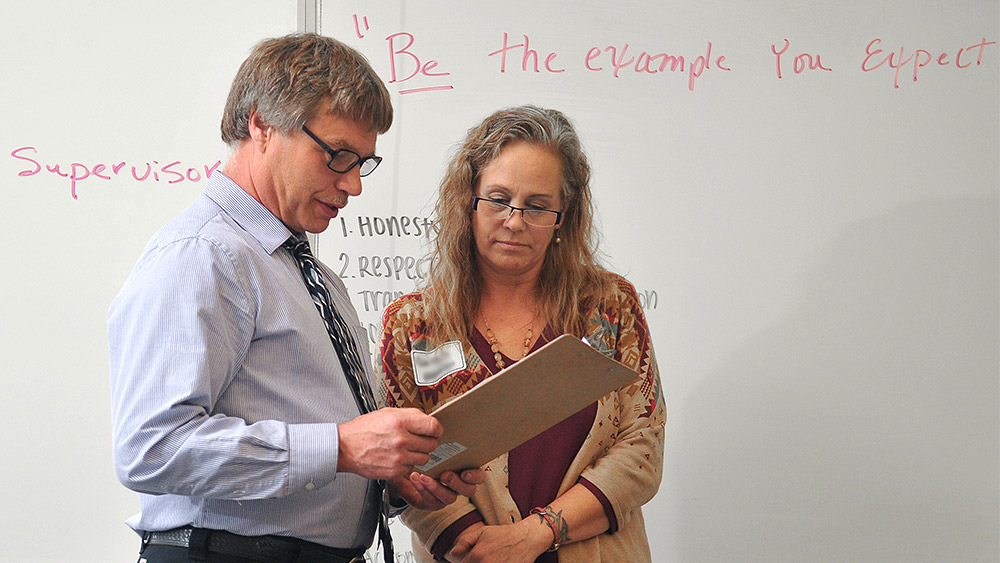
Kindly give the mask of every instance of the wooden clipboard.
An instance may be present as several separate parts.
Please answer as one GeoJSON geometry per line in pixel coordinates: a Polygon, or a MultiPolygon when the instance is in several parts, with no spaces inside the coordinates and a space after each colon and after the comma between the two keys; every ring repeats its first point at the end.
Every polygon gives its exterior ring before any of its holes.
{"type": "Polygon", "coordinates": [[[458,397],[442,405],[430,413],[442,423],[444,432],[428,464],[414,468],[436,479],[443,471],[479,467],[557,424],[603,396],[639,378],[636,372],[594,349],[578,337],[562,335],[458,397]]]}

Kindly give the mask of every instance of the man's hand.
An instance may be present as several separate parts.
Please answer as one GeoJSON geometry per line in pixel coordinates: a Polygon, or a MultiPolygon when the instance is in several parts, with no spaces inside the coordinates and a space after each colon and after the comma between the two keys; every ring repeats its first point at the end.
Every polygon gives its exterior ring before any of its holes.
{"type": "Polygon", "coordinates": [[[370,479],[391,480],[408,476],[416,466],[429,462],[429,455],[437,446],[437,440],[444,430],[436,419],[414,408],[383,408],[358,417],[348,422],[339,425],[339,438],[338,471],[354,473],[370,479]]]}
{"type": "Polygon", "coordinates": [[[389,481],[390,495],[403,498],[412,506],[424,510],[437,510],[455,501],[459,495],[468,497],[474,494],[477,486],[485,480],[485,472],[480,469],[470,469],[462,471],[460,475],[450,471],[444,472],[440,477],[440,481],[414,471],[408,477],[403,477],[389,481]]]}

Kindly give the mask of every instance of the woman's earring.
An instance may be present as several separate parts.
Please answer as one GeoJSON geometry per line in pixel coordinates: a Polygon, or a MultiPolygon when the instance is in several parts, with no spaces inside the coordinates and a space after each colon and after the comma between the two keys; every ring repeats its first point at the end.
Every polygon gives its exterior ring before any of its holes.
{"type": "Polygon", "coordinates": [[[561,243],[561,239],[557,234],[554,240],[555,245],[556,244],[560,244],[561,243]]]}

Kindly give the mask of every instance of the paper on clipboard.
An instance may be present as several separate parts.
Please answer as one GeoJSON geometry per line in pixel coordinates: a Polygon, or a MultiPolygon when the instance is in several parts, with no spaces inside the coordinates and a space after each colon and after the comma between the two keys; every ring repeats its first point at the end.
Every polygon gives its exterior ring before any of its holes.
{"type": "Polygon", "coordinates": [[[569,335],[562,335],[458,397],[435,409],[431,414],[443,424],[444,432],[428,463],[415,469],[436,478],[444,471],[478,467],[525,442],[572,415],[601,397],[639,378],[636,372],[602,354],[577,337],[569,335]]]}

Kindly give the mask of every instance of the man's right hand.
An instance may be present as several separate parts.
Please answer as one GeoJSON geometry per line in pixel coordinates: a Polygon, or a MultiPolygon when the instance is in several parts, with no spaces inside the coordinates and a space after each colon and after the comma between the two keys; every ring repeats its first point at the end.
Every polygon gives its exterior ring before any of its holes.
{"type": "Polygon", "coordinates": [[[408,476],[415,466],[426,464],[430,459],[429,455],[436,447],[444,429],[436,419],[415,408],[382,408],[339,425],[339,438],[338,471],[354,473],[369,479],[391,480],[403,476],[408,476]]]}

